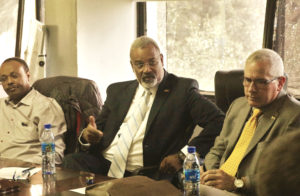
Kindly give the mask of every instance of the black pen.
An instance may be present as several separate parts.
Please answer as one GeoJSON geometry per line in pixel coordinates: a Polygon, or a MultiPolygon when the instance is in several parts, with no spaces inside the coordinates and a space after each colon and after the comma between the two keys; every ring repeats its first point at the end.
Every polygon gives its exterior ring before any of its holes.
{"type": "Polygon", "coordinates": [[[23,175],[29,172],[31,170],[36,168],[34,167],[30,167],[30,168],[23,170],[22,173],[23,175]]]}

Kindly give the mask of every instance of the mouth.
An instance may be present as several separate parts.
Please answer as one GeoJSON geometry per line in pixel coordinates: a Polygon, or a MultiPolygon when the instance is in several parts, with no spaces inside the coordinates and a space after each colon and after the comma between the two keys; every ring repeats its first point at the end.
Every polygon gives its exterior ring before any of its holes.
{"type": "Polygon", "coordinates": [[[6,89],[8,92],[13,92],[18,88],[16,87],[10,87],[6,89]]]}
{"type": "Polygon", "coordinates": [[[155,76],[151,75],[146,75],[148,76],[144,76],[143,75],[142,80],[147,83],[152,82],[155,78],[155,76]]]}
{"type": "Polygon", "coordinates": [[[248,99],[252,101],[254,101],[258,100],[258,97],[254,96],[248,96],[248,99]]]}

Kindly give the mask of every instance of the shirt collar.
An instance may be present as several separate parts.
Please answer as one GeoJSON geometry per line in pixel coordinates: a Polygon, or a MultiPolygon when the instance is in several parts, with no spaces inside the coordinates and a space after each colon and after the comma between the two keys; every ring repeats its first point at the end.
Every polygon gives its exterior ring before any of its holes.
{"type": "Polygon", "coordinates": [[[269,109],[274,108],[278,105],[280,105],[280,102],[284,99],[282,99],[286,94],[286,92],[282,90],[283,91],[280,91],[276,98],[269,104],[265,106],[259,108],[262,112],[263,113],[266,111],[271,110],[269,109]]]}
{"type": "Polygon", "coordinates": [[[8,96],[5,100],[5,103],[10,105],[12,106],[27,105],[31,105],[32,101],[35,96],[35,89],[34,91],[32,87],[32,89],[16,104],[15,104],[11,101],[10,100],[8,96]]]}
{"type": "Polygon", "coordinates": [[[143,95],[145,91],[150,91],[151,93],[151,95],[155,95],[157,91],[158,87],[158,85],[157,85],[154,87],[148,89],[144,88],[139,82],[138,88],[136,94],[138,97],[144,96],[143,95]]]}

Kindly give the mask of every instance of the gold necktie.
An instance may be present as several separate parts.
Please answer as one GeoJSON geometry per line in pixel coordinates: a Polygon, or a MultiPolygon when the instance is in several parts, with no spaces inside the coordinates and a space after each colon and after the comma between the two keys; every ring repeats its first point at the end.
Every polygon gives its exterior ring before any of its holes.
{"type": "Polygon", "coordinates": [[[222,170],[228,174],[232,176],[235,176],[240,163],[247,149],[256,129],[259,115],[261,114],[261,110],[255,108],[254,107],[252,116],[249,119],[245,125],[241,135],[234,149],[229,157],[225,162],[220,168],[222,170]]]}

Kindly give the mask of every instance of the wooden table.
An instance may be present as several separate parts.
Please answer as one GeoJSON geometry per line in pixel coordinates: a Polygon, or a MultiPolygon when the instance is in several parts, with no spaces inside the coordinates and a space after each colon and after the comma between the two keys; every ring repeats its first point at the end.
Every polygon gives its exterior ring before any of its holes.
{"type": "MultiPolygon", "coordinates": [[[[29,181],[25,180],[16,181],[10,180],[1,179],[0,183],[2,187],[10,185],[15,185],[19,186],[19,190],[20,191],[8,194],[11,196],[33,196],[50,194],[51,195],[60,195],[64,196],[73,195],[81,195],[70,191],[69,190],[83,187],[87,187],[86,181],[86,177],[94,176],[94,183],[105,181],[111,179],[111,178],[104,176],[98,175],[92,174],[94,173],[75,171],[58,167],[56,167],[56,173],[52,178],[43,179],[41,171],[37,173],[30,177],[29,181]]],[[[25,162],[19,160],[15,160],[7,159],[0,158],[0,168],[7,167],[30,167],[34,166],[39,167],[41,166],[31,163],[25,162]]]]}
{"type": "MultiPolygon", "coordinates": [[[[41,171],[37,173],[30,177],[29,181],[24,180],[20,181],[4,180],[5,179],[0,180],[1,187],[6,185],[4,184],[16,185],[20,188],[18,192],[7,194],[10,196],[32,196],[47,195],[70,196],[80,196],[81,194],[74,192],[69,190],[84,187],[89,187],[86,183],[86,177],[94,176],[94,183],[97,183],[109,180],[113,179],[112,178],[87,172],[83,172],[70,170],[64,168],[56,167],[56,173],[54,178],[47,179],[43,179],[41,171]]],[[[237,194],[231,193],[200,184],[200,196],[238,196],[237,194]]],[[[7,159],[0,158],[0,168],[7,167],[30,167],[34,166],[39,167],[41,166],[32,163],[24,162],[19,160],[15,160],[7,159]]],[[[179,195],[183,194],[179,191],[179,195]]]]}

